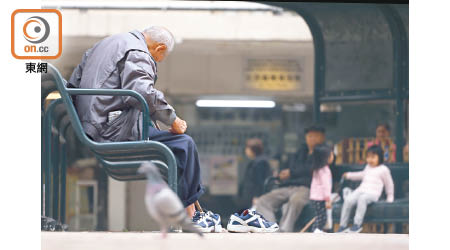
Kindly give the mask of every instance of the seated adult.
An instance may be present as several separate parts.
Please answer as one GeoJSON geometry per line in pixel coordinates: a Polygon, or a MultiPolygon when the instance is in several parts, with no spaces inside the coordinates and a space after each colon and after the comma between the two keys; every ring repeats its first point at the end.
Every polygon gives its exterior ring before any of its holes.
{"type": "Polygon", "coordinates": [[[266,178],[272,175],[269,163],[266,156],[264,154],[264,149],[263,144],[261,140],[257,138],[252,138],[247,140],[245,151],[246,156],[251,160],[246,167],[243,179],[239,186],[239,205],[241,209],[250,207],[255,204],[258,197],[263,194],[264,190],[264,183],[266,178]]]}
{"type": "Polygon", "coordinates": [[[265,217],[268,221],[276,221],[275,212],[283,206],[281,219],[279,224],[281,231],[288,232],[292,232],[294,228],[295,223],[304,207],[309,201],[310,188],[312,176],[312,155],[314,147],[325,142],[325,129],[320,126],[313,125],[305,129],[305,139],[306,143],[301,145],[293,160],[289,161],[286,167],[280,171],[279,175],[280,183],[279,187],[266,194],[262,195],[256,202],[255,209],[265,217]]]}
{"type": "Polygon", "coordinates": [[[368,148],[374,145],[378,145],[378,146],[382,147],[384,154],[383,153],[384,161],[385,162],[396,162],[396,144],[392,142],[391,138],[390,137],[390,132],[391,130],[389,124],[385,123],[380,123],[376,128],[376,137],[373,141],[369,142],[367,146],[368,148]]]}
{"type": "Polygon", "coordinates": [[[174,109],[166,100],[163,93],[155,88],[157,77],[157,62],[162,62],[174,48],[174,37],[168,30],[162,27],[152,26],[141,32],[136,30],[129,32],[115,35],[105,38],[86,51],[81,62],[72,73],[68,86],[78,88],[103,89],[127,89],[136,91],[144,97],[149,106],[150,116],[153,121],[159,121],[171,127],[169,131],[161,131],[153,127],[142,128],[140,104],[134,97],[126,96],[89,96],[81,95],[76,97],[75,106],[85,132],[95,141],[131,141],[140,139],[143,130],[149,130],[149,140],[158,141],[169,147],[177,158],[179,195],[187,211],[189,216],[193,217],[195,210],[194,203],[204,192],[200,179],[200,168],[196,145],[190,136],[184,134],[187,128],[186,122],[177,116],[174,109]]]}

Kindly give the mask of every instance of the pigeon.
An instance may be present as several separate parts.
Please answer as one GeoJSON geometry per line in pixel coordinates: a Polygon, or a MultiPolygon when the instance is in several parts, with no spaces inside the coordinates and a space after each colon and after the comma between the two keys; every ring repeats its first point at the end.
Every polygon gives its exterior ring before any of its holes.
{"type": "Polygon", "coordinates": [[[188,217],[186,213],[183,205],[177,194],[171,190],[163,179],[157,167],[151,162],[143,162],[138,170],[138,173],[146,175],[147,179],[145,202],[147,210],[152,218],[159,224],[164,239],[166,236],[170,226],[176,227],[180,227],[186,232],[193,232],[203,236],[202,232],[199,231],[188,217]]]}

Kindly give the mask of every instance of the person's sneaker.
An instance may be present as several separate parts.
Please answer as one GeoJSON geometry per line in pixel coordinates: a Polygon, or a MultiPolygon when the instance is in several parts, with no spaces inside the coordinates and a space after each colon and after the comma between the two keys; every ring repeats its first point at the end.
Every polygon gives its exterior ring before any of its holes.
{"type": "Polygon", "coordinates": [[[169,233],[182,233],[183,231],[182,227],[180,226],[170,226],[168,230],[169,233]]]}
{"type": "Polygon", "coordinates": [[[344,227],[340,226],[337,231],[336,233],[348,233],[349,229],[348,227],[344,227]]]}
{"type": "Polygon", "coordinates": [[[325,233],[325,232],[317,228],[312,232],[315,233],[325,233]]]}
{"type": "Polygon", "coordinates": [[[362,227],[358,225],[354,224],[356,225],[354,225],[350,228],[349,233],[360,233],[362,231],[362,227]]]}
{"type": "Polygon", "coordinates": [[[245,209],[240,215],[237,213],[231,215],[229,222],[226,229],[230,232],[237,232],[242,233],[246,232],[261,233],[265,233],[276,232],[280,229],[277,223],[267,221],[262,215],[251,209],[245,209]]]}
{"type": "Polygon", "coordinates": [[[213,212],[204,210],[207,212],[202,212],[196,211],[194,215],[193,220],[194,226],[204,233],[210,233],[214,232],[218,233],[223,231],[222,230],[221,219],[219,214],[214,214],[213,212]]]}

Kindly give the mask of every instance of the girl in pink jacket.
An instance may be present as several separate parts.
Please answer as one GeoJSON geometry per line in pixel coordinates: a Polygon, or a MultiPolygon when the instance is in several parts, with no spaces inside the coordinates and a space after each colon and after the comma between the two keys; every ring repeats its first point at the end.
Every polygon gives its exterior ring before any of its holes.
{"type": "Polygon", "coordinates": [[[332,175],[329,166],[334,160],[334,156],[332,152],[331,148],[325,145],[319,145],[314,148],[313,155],[312,169],[313,173],[312,176],[312,180],[310,190],[310,198],[316,215],[316,219],[314,223],[312,228],[313,232],[318,233],[322,232],[327,220],[326,209],[331,208],[331,202],[330,198],[332,189],[332,175]]]}
{"type": "Polygon", "coordinates": [[[355,172],[350,172],[344,173],[343,177],[350,180],[358,181],[362,181],[358,188],[346,197],[344,201],[341,213],[339,232],[359,233],[362,229],[363,220],[368,204],[378,201],[378,200],[382,193],[384,186],[387,198],[387,202],[393,202],[394,198],[394,185],[389,168],[383,164],[384,156],[383,150],[380,146],[374,145],[368,148],[366,159],[367,165],[363,171],[355,172]],[[353,225],[350,229],[347,226],[350,214],[352,209],[356,204],[356,210],[353,225]]]}

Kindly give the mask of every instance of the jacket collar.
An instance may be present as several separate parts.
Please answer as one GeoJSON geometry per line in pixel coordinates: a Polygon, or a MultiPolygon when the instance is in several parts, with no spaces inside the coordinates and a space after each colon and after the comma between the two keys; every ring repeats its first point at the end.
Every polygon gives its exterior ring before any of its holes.
{"type": "Polygon", "coordinates": [[[145,38],[141,31],[135,30],[134,30],[129,32],[130,33],[143,43],[143,44],[145,48],[145,52],[147,52],[149,54],[155,65],[157,65],[157,63],[149,51],[147,45],[145,41],[145,38]]]}

